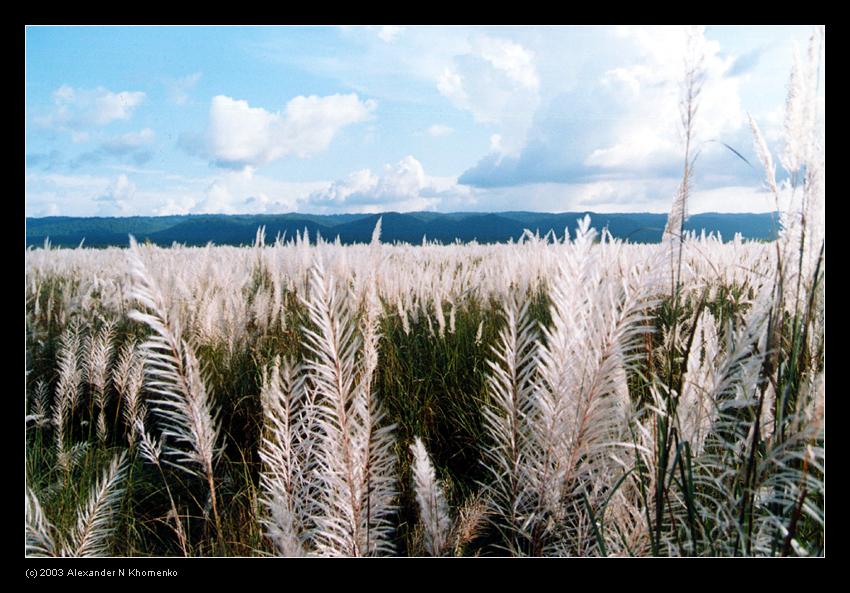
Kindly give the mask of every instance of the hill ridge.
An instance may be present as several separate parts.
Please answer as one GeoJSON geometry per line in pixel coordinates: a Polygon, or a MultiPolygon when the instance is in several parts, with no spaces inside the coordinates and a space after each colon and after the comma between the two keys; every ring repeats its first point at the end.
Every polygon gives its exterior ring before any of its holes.
{"type": "MultiPolygon", "coordinates": [[[[116,217],[63,217],[26,218],[26,246],[40,246],[48,238],[53,246],[74,247],[84,240],[89,247],[127,246],[130,233],[140,241],[147,241],[166,246],[176,242],[188,245],[204,245],[210,242],[222,245],[248,245],[253,244],[258,226],[265,226],[267,241],[279,236],[293,237],[307,229],[312,241],[319,233],[325,240],[334,241],[338,237],[343,244],[368,242],[378,218],[382,218],[382,241],[389,243],[400,242],[419,244],[424,237],[444,243],[465,242],[493,243],[519,239],[526,229],[544,236],[551,232],[562,238],[566,228],[572,233],[579,219],[589,213],[592,225],[599,230],[606,226],[612,236],[635,243],[659,243],[667,218],[667,213],[597,213],[590,211],[553,213],[518,211],[499,212],[403,213],[389,211],[375,214],[343,214],[327,215],[291,213],[226,215],[222,214],[116,217]]],[[[719,232],[725,241],[738,232],[746,239],[770,240],[775,238],[778,225],[775,213],[711,213],[692,214],[685,223],[686,230],[719,232]]]]}

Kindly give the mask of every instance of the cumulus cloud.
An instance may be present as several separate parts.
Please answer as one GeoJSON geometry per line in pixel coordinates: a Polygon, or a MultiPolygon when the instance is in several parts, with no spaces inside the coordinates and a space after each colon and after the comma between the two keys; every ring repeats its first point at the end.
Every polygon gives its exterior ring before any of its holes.
{"type": "Polygon", "coordinates": [[[369,120],[377,105],[374,100],[362,100],[355,94],[344,95],[336,94],[329,96],[298,96],[289,101],[280,112],[271,112],[259,107],[251,107],[247,101],[220,95],[213,98],[209,114],[209,124],[205,135],[183,135],[179,144],[189,152],[207,157],[218,167],[236,169],[259,166],[287,156],[307,158],[326,150],[338,132],[349,125],[369,120]]]}
{"type": "Polygon", "coordinates": [[[456,186],[454,179],[433,177],[426,174],[421,163],[412,156],[406,156],[397,163],[385,166],[381,174],[375,174],[367,168],[352,173],[345,178],[335,181],[325,188],[310,194],[305,200],[305,204],[311,211],[330,212],[334,211],[347,212],[377,212],[390,210],[401,211],[434,210],[438,205],[444,205],[447,200],[458,200],[470,194],[470,189],[456,186]]]}
{"type": "MultiPolygon", "coordinates": [[[[680,85],[687,31],[679,27],[635,28],[623,27],[617,29],[611,40],[612,46],[620,47],[620,64],[613,64],[589,84],[566,91],[546,101],[536,113],[525,142],[520,150],[506,152],[499,142],[491,142],[491,151],[460,176],[458,182],[478,187],[505,187],[541,183],[592,184],[630,179],[639,183],[641,179],[675,180],[681,176],[682,146],[679,119],[680,85]]],[[[722,141],[744,151],[752,145],[739,93],[740,77],[728,76],[738,58],[721,52],[718,42],[696,35],[704,56],[705,82],[700,96],[696,128],[698,148],[701,152],[697,168],[697,183],[720,184],[721,180],[708,174],[716,166],[732,176],[722,181],[742,185],[755,179],[753,172],[723,147],[722,141]]]]}
{"type": "Polygon", "coordinates": [[[76,133],[76,140],[83,140],[87,138],[85,130],[92,127],[103,127],[115,121],[130,119],[135,109],[144,101],[146,96],[144,92],[132,91],[113,92],[103,87],[92,89],[76,89],[68,85],[63,85],[53,92],[54,108],[51,113],[35,120],[43,126],[76,133]]]}

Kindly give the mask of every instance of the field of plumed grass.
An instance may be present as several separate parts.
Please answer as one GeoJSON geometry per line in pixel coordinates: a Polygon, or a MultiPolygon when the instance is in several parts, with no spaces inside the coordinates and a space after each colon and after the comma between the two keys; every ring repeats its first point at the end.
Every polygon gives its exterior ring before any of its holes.
{"type": "Polygon", "coordinates": [[[777,245],[688,236],[680,243],[640,246],[598,237],[585,219],[567,240],[528,236],[516,245],[383,246],[377,229],[371,245],[311,244],[303,237],[266,246],[260,233],[255,247],[162,248],[132,244],[129,249],[30,250],[27,254],[27,552],[34,554],[77,555],[633,555],[818,554],[823,551],[823,256],[814,250],[782,270],[785,286],[775,286],[777,245]]]}
{"type": "MultiPolygon", "coordinates": [[[[824,150],[816,135],[810,88],[814,66],[798,63],[791,77],[782,164],[788,180],[778,184],[771,154],[753,120],[753,136],[769,189],[783,205],[777,241],[766,243],[683,233],[692,161],[686,148],[683,180],[660,245],[629,245],[580,219],[560,237],[526,234],[520,241],[498,245],[382,244],[380,220],[370,243],[346,246],[300,236],[267,243],[261,228],[252,247],[161,247],[130,242],[127,249],[28,249],[26,253],[26,554],[33,556],[549,556],[815,556],[824,554],[824,150]]],[[[689,140],[693,104],[688,100],[682,121],[689,140]]]]}

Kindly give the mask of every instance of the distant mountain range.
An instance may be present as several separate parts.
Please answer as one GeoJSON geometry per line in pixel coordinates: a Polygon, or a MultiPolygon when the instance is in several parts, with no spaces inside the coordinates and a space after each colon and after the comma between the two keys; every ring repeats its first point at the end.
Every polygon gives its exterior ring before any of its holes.
{"type": "MultiPolygon", "coordinates": [[[[668,214],[646,213],[599,213],[587,212],[543,213],[522,211],[493,213],[437,213],[433,212],[319,215],[307,214],[239,215],[189,215],[154,217],[50,217],[26,219],[26,245],[40,246],[48,238],[53,246],[74,247],[83,242],[88,247],[127,246],[130,233],[138,240],[167,246],[175,242],[190,245],[204,245],[210,242],[220,245],[253,244],[258,227],[265,226],[266,242],[273,242],[277,236],[292,237],[307,230],[312,241],[319,235],[332,242],[338,237],[345,244],[369,241],[378,218],[382,218],[381,240],[386,243],[403,242],[418,244],[425,238],[445,243],[477,241],[481,243],[505,242],[519,239],[526,229],[542,236],[552,231],[562,239],[566,228],[573,235],[577,220],[587,214],[591,216],[592,226],[600,230],[606,226],[614,237],[637,243],[659,243],[668,214]]],[[[692,215],[685,223],[686,230],[719,232],[724,240],[731,240],[736,232],[748,239],[771,240],[776,237],[777,219],[773,213],[744,214],[704,213],[692,215]]]]}

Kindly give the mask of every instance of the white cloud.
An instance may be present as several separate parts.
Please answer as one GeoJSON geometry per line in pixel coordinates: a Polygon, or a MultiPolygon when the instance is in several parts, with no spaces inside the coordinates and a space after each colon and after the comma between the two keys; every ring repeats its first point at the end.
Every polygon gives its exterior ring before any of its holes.
{"type": "Polygon", "coordinates": [[[621,28],[618,33],[631,44],[641,61],[626,67],[619,67],[609,70],[601,77],[600,84],[614,93],[621,93],[627,100],[626,108],[615,123],[615,142],[595,148],[586,158],[585,164],[605,168],[632,169],[646,169],[681,157],[680,129],[681,93],[680,85],[684,74],[684,56],[690,51],[703,57],[701,64],[705,79],[697,100],[698,109],[695,128],[696,142],[731,136],[745,125],[745,116],[739,94],[740,78],[725,76],[735,61],[735,57],[721,53],[719,43],[706,39],[702,29],[692,29],[692,46],[688,45],[689,36],[686,27],[661,27],[621,28]]]}
{"type": "MultiPolygon", "coordinates": [[[[668,213],[678,184],[678,180],[658,178],[654,179],[629,179],[594,181],[579,183],[532,183],[519,186],[484,188],[474,188],[471,194],[474,200],[468,199],[461,209],[493,212],[518,210],[554,212],[582,211],[607,212],[649,212],[668,213]]],[[[689,214],[708,212],[768,212],[774,210],[772,195],[756,186],[729,186],[715,189],[694,191],[691,195],[688,208],[689,214]]],[[[448,201],[444,201],[439,210],[448,211],[448,201]]]]}
{"type": "Polygon", "coordinates": [[[54,108],[50,114],[36,120],[40,125],[74,133],[74,141],[85,141],[88,137],[86,128],[95,127],[103,127],[115,121],[130,119],[134,111],[145,99],[145,93],[137,91],[125,91],[116,93],[102,87],[94,89],[76,89],[68,85],[63,85],[53,92],[54,108]]]}
{"type": "Polygon", "coordinates": [[[596,167],[611,169],[642,171],[654,166],[660,167],[671,161],[681,157],[682,150],[675,137],[671,138],[657,135],[651,125],[638,123],[623,130],[622,135],[622,140],[609,147],[594,149],[583,163],[589,167],[596,167]]]}
{"type": "Polygon", "coordinates": [[[453,128],[444,124],[433,124],[428,128],[427,132],[429,136],[436,137],[440,137],[447,136],[453,133],[453,128]]]}
{"type": "Polygon", "coordinates": [[[446,68],[437,81],[437,87],[440,93],[464,109],[469,109],[468,101],[468,97],[463,87],[463,78],[452,68],[446,68]]]}
{"type": "Polygon", "coordinates": [[[91,216],[96,214],[98,204],[93,199],[106,193],[112,181],[106,177],[87,175],[68,175],[53,173],[26,173],[25,178],[25,212],[27,216],[40,216],[47,215],[46,210],[51,215],[91,216]]]}
{"type": "Polygon", "coordinates": [[[695,191],[690,198],[690,213],[711,212],[743,213],[758,212],[773,212],[776,208],[775,198],[772,193],[766,191],[756,186],[727,186],[719,188],[699,191],[695,191]]]}
{"type": "Polygon", "coordinates": [[[158,206],[153,209],[153,214],[158,216],[181,215],[185,215],[191,213],[195,205],[197,200],[190,196],[172,197],[168,198],[158,206]]]}
{"type": "Polygon", "coordinates": [[[210,110],[205,150],[216,165],[231,168],[255,167],[288,156],[307,158],[327,149],[336,134],[345,127],[369,119],[377,106],[373,100],[361,101],[356,94],[344,95],[338,94],[324,97],[310,96],[298,96],[289,101],[281,112],[269,112],[262,108],[252,107],[247,102],[220,95],[213,98],[210,110]]]}
{"type": "Polygon", "coordinates": [[[394,165],[386,165],[380,175],[372,173],[368,168],[354,172],[343,179],[335,181],[326,188],[312,193],[306,198],[304,205],[310,211],[333,212],[377,212],[390,210],[401,211],[433,210],[444,204],[446,199],[462,200],[470,195],[470,189],[457,186],[455,178],[445,178],[433,177],[426,174],[420,162],[412,156],[407,156],[394,165]]]}
{"type": "MultiPolygon", "coordinates": [[[[551,182],[573,184],[630,179],[638,183],[644,179],[671,180],[681,177],[683,150],[680,116],[681,81],[683,77],[687,32],[683,27],[624,27],[612,31],[604,47],[605,65],[589,64],[581,78],[584,83],[550,97],[537,113],[521,149],[491,139],[490,153],[459,177],[460,181],[480,187],[499,187],[551,182]]],[[[727,76],[736,59],[735,55],[722,52],[718,42],[697,34],[695,39],[704,56],[705,81],[698,102],[693,150],[702,152],[696,170],[698,188],[713,170],[723,166],[728,177],[722,184],[742,185],[751,180],[753,173],[722,146],[723,141],[746,153],[751,143],[741,99],[741,76],[727,76]]],[[[548,75],[541,84],[541,92],[552,87],[555,70],[548,60],[543,71],[548,75]]]]}
{"type": "Polygon", "coordinates": [[[474,38],[468,52],[454,57],[452,64],[444,69],[437,80],[437,90],[456,107],[471,112],[476,122],[498,126],[503,140],[501,147],[507,152],[518,150],[524,143],[526,134],[540,100],[540,83],[533,52],[516,42],[481,34],[474,38]]]}
{"type": "Polygon", "coordinates": [[[197,213],[215,213],[234,214],[235,210],[232,204],[233,197],[226,185],[217,179],[206,190],[204,199],[196,206],[192,207],[192,212],[197,213]]]}
{"type": "Polygon", "coordinates": [[[94,124],[102,126],[116,120],[124,120],[129,119],[133,111],[145,99],[145,93],[141,92],[125,92],[117,93],[107,92],[96,97],[95,102],[95,111],[92,115],[94,124]]]}
{"type": "Polygon", "coordinates": [[[209,136],[211,144],[210,148],[212,156],[221,161],[244,164],[271,161],[269,154],[274,146],[273,129],[279,116],[260,108],[251,108],[247,102],[232,99],[226,96],[215,96],[212,101],[210,112],[209,136]]]}
{"type": "Polygon", "coordinates": [[[139,211],[138,203],[140,196],[136,186],[125,173],[112,178],[100,176],[84,175],[72,175],[35,173],[25,175],[25,212],[27,216],[61,215],[68,216],[122,216],[148,213],[139,211]]]}
{"type": "Polygon", "coordinates": [[[539,80],[534,62],[534,54],[523,46],[510,40],[494,38],[485,35],[478,38],[478,53],[497,70],[505,73],[509,79],[523,87],[536,90],[539,86],[539,80]]]}
{"type": "Polygon", "coordinates": [[[128,215],[130,212],[130,206],[135,197],[137,189],[135,184],[124,174],[120,174],[110,185],[104,194],[92,199],[99,203],[98,213],[102,215],[112,216],[117,215],[128,215]]]}
{"type": "Polygon", "coordinates": [[[296,211],[309,194],[328,186],[329,182],[286,182],[256,174],[227,170],[213,176],[193,177],[166,174],[161,171],[134,169],[132,181],[125,172],[113,177],[28,172],[25,176],[25,211],[27,216],[42,216],[53,214],[72,216],[121,215],[160,215],[202,213],[251,213],[296,211]]]}
{"type": "Polygon", "coordinates": [[[296,211],[300,209],[300,204],[310,193],[328,187],[328,182],[285,182],[261,175],[249,170],[243,171],[224,171],[214,177],[189,180],[188,194],[192,199],[184,199],[180,201],[166,201],[160,208],[161,214],[168,210],[172,213],[267,213],[296,211]]]}

